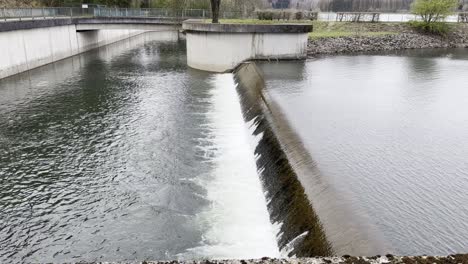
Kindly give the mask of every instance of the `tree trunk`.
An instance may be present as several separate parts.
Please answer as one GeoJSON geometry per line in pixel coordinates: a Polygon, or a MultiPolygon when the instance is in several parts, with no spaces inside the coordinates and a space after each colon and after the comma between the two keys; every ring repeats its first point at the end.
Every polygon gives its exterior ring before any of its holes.
{"type": "Polygon", "coordinates": [[[212,17],[212,23],[219,23],[219,17],[220,1],[222,0],[209,0],[211,1],[212,17]]]}

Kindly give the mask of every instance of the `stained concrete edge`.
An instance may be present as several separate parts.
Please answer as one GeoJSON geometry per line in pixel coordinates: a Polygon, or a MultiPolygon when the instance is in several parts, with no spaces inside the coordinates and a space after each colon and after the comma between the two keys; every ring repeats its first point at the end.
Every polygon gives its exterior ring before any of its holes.
{"type": "Polygon", "coordinates": [[[64,26],[73,24],[73,20],[70,18],[53,18],[51,19],[34,19],[36,20],[10,21],[0,22],[0,32],[5,32],[10,31],[41,28],[51,27],[64,26]]]}
{"type": "Polygon", "coordinates": [[[106,18],[108,17],[95,17],[91,18],[46,18],[48,19],[39,18],[32,20],[24,20],[6,21],[0,22],[0,32],[41,28],[63,26],[75,24],[75,25],[82,24],[130,24],[134,23],[137,24],[160,25],[181,25],[182,21],[168,18],[127,17],[120,18],[114,17],[106,18]]]}
{"type": "Polygon", "coordinates": [[[313,31],[313,26],[310,24],[256,24],[221,24],[206,23],[202,20],[193,19],[189,19],[184,21],[182,25],[183,31],[194,32],[203,32],[207,33],[211,32],[218,33],[307,33],[313,31]]]}

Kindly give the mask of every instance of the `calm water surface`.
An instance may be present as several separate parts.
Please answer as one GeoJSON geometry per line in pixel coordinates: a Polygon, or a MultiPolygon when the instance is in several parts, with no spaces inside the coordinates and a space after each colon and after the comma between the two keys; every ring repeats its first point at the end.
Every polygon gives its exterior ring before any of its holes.
{"type": "Polygon", "coordinates": [[[255,165],[255,160],[231,75],[214,75],[191,70],[186,67],[184,43],[177,43],[175,35],[144,35],[6,79],[0,80],[0,262],[35,262],[152,260],[186,258],[237,258],[277,256],[278,252],[273,228],[270,223],[255,165]],[[167,41],[152,41],[156,38],[167,41]]]}
{"type": "MultiPolygon", "coordinates": [[[[256,165],[255,149],[261,136],[251,137],[252,125],[244,122],[232,74],[211,74],[187,69],[184,45],[173,34],[147,34],[0,81],[0,262],[34,262],[154,260],[200,258],[249,258],[280,255],[276,240],[278,226],[271,225],[256,165]]],[[[347,209],[334,216],[333,210],[321,219],[328,234],[339,231],[327,229],[333,223],[357,222],[357,229],[346,230],[340,234],[367,240],[368,245],[385,245],[376,253],[417,254],[445,254],[468,251],[468,74],[468,52],[464,50],[416,51],[395,54],[324,57],[303,62],[266,63],[261,65],[266,77],[268,93],[280,108],[320,171],[316,176],[326,188],[313,199],[318,215],[332,203],[347,209]]]]}
{"type": "MultiPolygon", "coordinates": [[[[336,200],[350,202],[353,214],[367,225],[376,229],[375,236],[384,239],[387,245],[385,251],[401,254],[440,254],[468,252],[468,50],[446,50],[442,51],[414,51],[396,54],[323,57],[301,63],[289,62],[261,65],[266,77],[268,91],[272,98],[280,107],[320,170],[322,179],[332,187],[324,191],[335,192],[336,200]]],[[[329,201],[314,201],[323,204],[329,201]]],[[[331,219],[321,219],[325,222],[331,219]]]]}

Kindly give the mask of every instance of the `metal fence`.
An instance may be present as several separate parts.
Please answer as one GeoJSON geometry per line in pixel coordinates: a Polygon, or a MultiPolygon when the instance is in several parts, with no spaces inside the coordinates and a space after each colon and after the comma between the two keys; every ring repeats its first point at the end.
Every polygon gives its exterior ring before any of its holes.
{"type": "MultiPolygon", "coordinates": [[[[419,21],[422,19],[418,16],[413,14],[407,13],[377,13],[379,14],[378,18],[378,22],[402,22],[415,21],[419,21]]],[[[340,12],[337,13],[333,12],[320,12],[318,19],[320,21],[354,21],[356,16],[350,16],[346,19],[341,19],[342,17],[340,12]]],[[[448,16],[443,20],[446,22],[464,22],[459,20],[459,14],[456,14],[448,16]]],[[[361,12],[361,14],[378,14],[375,12],[361,12]]],[[[358,14],[360,12],[349,12],[346,14],[350,14],[354,13],[358,14]]],[[[361,20],[364,21],[371,21],[371,19],[361,20]]],[[[459,13],[462,14],[464,13],[459,13]]]]}
{"type": "MultiPolygon", "coordinates": [[[[150,8],[146,9],[126,8],[92,8],[70,7],[62,7],[58,8],[0,8],[0,21],[19,20],[32,20],[39,19],[62,18],[87,17],[138,17],[161,18],[211,18],[211,11],[203,9],[185,9],[181,10],[167,9],[160,9],[150,8]]],[[[220,12],[220,18],[230,19],[243,17],[241,12],[225,11],[227,12],[220,12]]]]}
{"type": "MultiPolygon", "coordinates": [[[[154,17],[159,18],[157,17],[166,18],[164,17],[173,18],[211,18],[211,11],[203,9],[182,9],[178,10],[170,9],[160,9],[150,8],[146,9],[120,8],[98,8],[94,10],[94,16],[99,17],[154,17]]],[[[242,12],[224,11],[226,12],[220,12],[220,18],[228,19],[233,18],[242,18],[243,16],[242,12]]]]}
{"type": "MultiPolygon", "coordinates": [[[[56,8],[0,8],[0,21],[45,19],[58,18],[91,17],[138,17],[161,18],[176,18],[180,19],[195,18],[207,19],[211,17],[211,11],[203,9],[185,9],[181,10],[167,9],[159,9],[151,8],[145,9],[123,8],[117,8],[95,7],[91,8],[71,7],[60,7],[56,8]]],[[[379,17],[378,21],[383,22],[404,22],[412,20],[418,20],[419,18],[413,14],[401,13],[379,13],[379,17]]],[[[245,14],[241,12],[231,11],[222,11],[220,14],[220,19],[256,18],[255,13],[245,14]]],[[[318,15],[318,21],[339,21],[339,13],[327,12],[320,12],[318,15]]],[[[461,13],[447,17],[444,21],[451,22],[468,22],[468,13],[461,13]]]]}

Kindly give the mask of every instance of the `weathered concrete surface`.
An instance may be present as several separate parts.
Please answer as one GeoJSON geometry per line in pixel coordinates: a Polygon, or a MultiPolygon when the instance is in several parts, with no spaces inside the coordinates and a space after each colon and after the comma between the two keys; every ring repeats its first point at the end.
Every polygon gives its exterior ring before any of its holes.
{"type": "Polygon", "coordinates": [[[312,24],[221,24],[203,23],[202,21],[190,19],[183,22],[183,30],[188,31],[208,32],[229,33],[307,33],[312,31],[312,24]]]}
{"type": "Polygon", "coordinates": [[[181,27],[182,21],[174,19],[159,18],[131,17],[127,18],[123,17],[122,18],[114,17],[104,18],[106,17],[99,17],[95,18],[77,18],[72,21],[76,26],[78,30],[88,30],[111,29],[134,29],[154,31],[177,30],[181,27]]]}
{"type": "Polygon", "coordinates": [[[101,23],[103,24],[95,23],[96,24],[90,23],[80,23],[76,25],[76,30],[79,31],[102,30],[108,30],[115,29],[120,30],[127,29],[134,30],[157,31],[177,31],[180,29],[180,25],[166,24],[142,24],[134,23],[136,24],[128,23],[101,23]]]}
{"type": "MultiPolygon", "coordinates": [[[[84,52],[150,31],[173,32],[177,33],[178,28],[170,24],[153,24],[147,28],[125,29],[115,27],[111,24],[74,24],[77,22],[69,19],[59,19],[55,20],[51,20],[12,22],[0,23],[0,27],[13,29],[17,30],[5,30],[0,33],[0,78],[4,78],[16,74],[84,52]],[[80,25],[90,25],[96,27],[101,27],[101,29],[91,28],[83,28],[86,30],[80,30],[80,25]],[[34,28],[24,29],[20,28],[31,26],[34,28]]],[[[89,23],[91,22],[88,20],[79,21],[89,23]]],[[[92,22],[96,22],[100,20],[94,20],[92,22]]]]}
{"type": "Polygon", "coordinates": [[[52,27],[72,25],[73,23],[72,19],[70,18],[61,18],[59,19],[44,19],[38,20],[16,21],[11,21],[1,22],[0,25],[0,32],[14,31],[18,30],[31,29],[39,28],[52,27]]]}
{"type": "Polygon", "coordinates": [[[143,33],[141,30],[103,30],[84,32],[77,32],[74,25],[66,25],[62,26],[50,27],[22,30],[10,31],[0,33],[0,78],[2,78],[19,73],[59,60],[105,45],[143,33]]]}
{"type": "Polygon", "coordinates": [[[306,56],[308,32],[312,29],[310,25],[271,25],[215,24],[195,22],[191,20],[183,22],[183,28],[186,33],[187,43],[187,62],[190,67],[202,70],[216,72],[225,72],[233,69],[240,63],[247,60],[272,60],[295,59],[304,59],[306,56]]]}
{"type": "Polygon", "coordinates": [[[181,21],[177,20],[161,18],[141,18],[137,17],[133,18],[114,18],[98,17],[96,18],[66,18],[44,19],[27,20],[19,21],[6,21],[0,23],[0,32],[3,32],[19,30],[61,26],[74,25],[87,25],[91,27],[90,25],[94,25],[94,29],[102,29],[102,25],[113,25],[113,28],[126,29],[137,29],[134,27],[143,26],[150,30],[152,26],[159,26],[153,29],[156,29],[161,26],[175,26],[179,27],[181,25],[181,21]]]}

